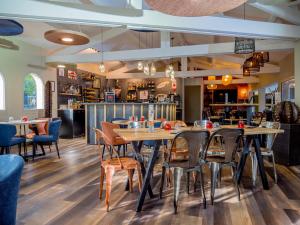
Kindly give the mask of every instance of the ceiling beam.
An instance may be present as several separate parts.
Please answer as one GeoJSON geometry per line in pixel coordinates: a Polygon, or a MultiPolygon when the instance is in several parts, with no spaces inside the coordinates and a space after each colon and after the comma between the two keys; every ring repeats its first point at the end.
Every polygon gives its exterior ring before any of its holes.
{"type": "MultiPolygon", "coordinates": [[[[56,51],[53,55],[65,55],[74,54],[79,52],[88,48],[92,48],[93,47],[97,44],[101,42],[101,34],[100,34],[93,36],[90,40],[90,42],[84,45],[72,46],[66,47],[60,50],[56,51]]],[[[103,32],[103,38],[102,42],[103,42],[107,41],[124,33],[128,31],[125,29],[118,28],[114,28],[107,31],[103,32]]],[[[100,28],[99,31],[100,33],[100,28]]]]}
{"type": "MultiPolygon", "coordinates": [[[[243,71],[240,69],[219,69],[213,70],[215,69],[211,69],[209,70],[189,71],[175,71],[176,77],[186,78],[191,77],[204,77],[212,75],[216,76],[220,76],[228,74],[237,75],[242,75],[243,71]]],[[[119,79],[140,78],[150,78],[142,72],[138,73],[119,73],[111,74],[113,73],[108,73],[106,77],[108,79],[119,79]]],[[[271,69],[266,69],[264,68],[259,72],[255,74],[277,73],[278,72],[275,72],[271,69]]],[[[152,78],[158,78],[165,77],[165,72],[158,72],[153,76],[150,77],[152,78]]]]}
{"type": "MultiPolygon", "coordinates": [[[[132,61],[137,60],[160,59],[180,57],[205,56],[210,56],[224,54],[230,54],[234,53],[234,42],[227,42],[229,43],[205,44],[201,45],[181,46],[166,48],[139,49],[137,50],[128,50],[109,52],[88,54],[80,55],[81,54],[73,55],[53,56],[49,56],[46,58],[46,62],[78,63],[97,63],[102,57],[102,53],[104,61],[132,61]]],[[[295,43],[291,41],[261,40],[256,42],[256,47],[257,51],[277,51],[281,50],[294,49],[295,43]]]]}
{"type": "Polygon", "coordinates": [[[150,10],[142,10],[123,8],[108,9],[108,7],[102,6],[86,5],[70,3],[64,3],[44,1],[24,0],[1,0],[0,17],[5,18],[24,19],[38,21],[87,25],[102,26],[109,26],[113,27],[126,25],[130,29],[150,29],[177,32],[195,33],[210,35],[240,36],[247,37],[281,39],[295,39],[300,38],[300,27],[291,25],[238,19],[209,16],[201,17],[177,17],[150,10]]]}
{"type": "Polygon", "coordinates": [[[262,4],[258,2],[253,2],[255,3],[250,3],[248,4],[262,11],[272,15],[283,19],[291,23],[298,25],[300,25],[300,11],[295,8],[293,8],[286,6],[282,6],[270,5],[262,4]]]}

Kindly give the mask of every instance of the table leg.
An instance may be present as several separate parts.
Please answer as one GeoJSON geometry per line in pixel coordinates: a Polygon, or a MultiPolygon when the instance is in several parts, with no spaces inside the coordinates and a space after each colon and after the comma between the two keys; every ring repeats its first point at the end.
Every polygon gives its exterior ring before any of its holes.
{"type": "Polygon", "coordinates": [[[240,161],[237,169],[236,178],[239,185],[242,177],[243,173],[243,172],[247,158],[248,154],[249,154],[249,150],[252,138],[252,136],[246,136],[244,139],[244,146],[241,155],[240,161]]]}
{"type": "Polygon", "coordinates": [[[257,135],[255,135],[253,139],[254,141],[255,152],[256,154],[258,165],[259,170],[263,187],[266,190],[270,189],[269,188],[267,177],[265,171],[263,160],[263,158],[261,154],[260,143],[259,136],[257,135]]]}
{"type": "MultiPolygon", "coordinates": [[[[138,200],[136,211],[139,212],[143,209],[142,208],[147,191],[148,190],[149,192],[149,186],[151,189],[150,182],[150,181],[154,166],[157,159],[157,157],[159,153],[160,146],[162,142],[161,140],[156,140],[158,141],[155,141],[154,149],[151,154],[150,160],[149,160],[145,176],[144,177],[142,189],[140,194],[138,200]]],[[[149,194],[150,196],[150,191],[149,194]]],[[[152,190],[151,191],[152,193],[152,190]]]]}

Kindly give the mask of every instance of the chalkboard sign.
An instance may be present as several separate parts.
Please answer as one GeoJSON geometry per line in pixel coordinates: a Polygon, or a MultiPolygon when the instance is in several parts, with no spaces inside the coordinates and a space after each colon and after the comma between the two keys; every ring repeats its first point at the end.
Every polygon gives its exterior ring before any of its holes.
{"type": "Polygon", "coordinates": [[[239,38],[235,38],[235,53],[238,54],[247,54],[255,52],[255,40],[253,39],[239,38]]]}

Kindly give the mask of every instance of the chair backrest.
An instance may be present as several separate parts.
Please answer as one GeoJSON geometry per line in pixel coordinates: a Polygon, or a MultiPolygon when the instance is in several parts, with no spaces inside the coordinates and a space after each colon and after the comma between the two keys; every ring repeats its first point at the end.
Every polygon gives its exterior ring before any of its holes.
{"type": "Polygon", "coordinates": [[[61,120],[57,120],[49,122],[49,135],[52,135],[55,140],[57,141],[59,137],[59,132],[62,122],[61,120]]]}
{"type": "Polygon", "coordinates": [[[0,124],[0,146],[3,147],[8,147],[11,139],[15,136],[17,131],[16,130],[16,126],[11,124],[0,124]]]}
{"type": "Polygon", "coordinates": [[[235,156],[238,149],[240,145],[240,142],[244,133],[244,130],[242,129],[224,128],[222,128],[212,133],[210,137],[209,143],[206,150],[204,156],[203,154],[203,159],[206,159],[207,153],[207,151],[210,145],[215,138],[216,137],[220,137],[221,135],[222,145],[223,149],[224,147],[225,154],[225,158],[224,162],[231,162],[235,160],[235,156]]]}
{"type": "Polygon", "coordinates": [[[114,132],[113,129],[119,129],[120,127],[119,125],[107,122],[101,122],[101,124],[102,130],[105,135],[107,138],[107,140],[105,140],[106,144],[109,145],[114,145],[115,139],[120,136],[114,132]]]}
{"type": "Polygon", "coordinates": [[[15,155],[2,155],[0,158],[0,216],[0,225],[11,225],[16,224],[16,214],[18,195],[21,175],[24,164],[24,161],[22,157],[15,155]]]}
{"type": "MultiPolygon", "coordinates": [[[[268,149],[272,149],[274,142],[278,134],[267,134],[266,137],[266,146],[268,149]]],[[[260,124],[260,128],[261,127],[276,129],[280,129],[280,123],[278,122],[273,122],[265,121],[267,122],[263,122],[260,124]]]]}
{"type": "MultiPolygon", "coordinates": [[[[173,149],[173,146],[176,145],[176,141],[180,138],[185,140],[187,145],[189,154],[188,163],[188,167],[190,168],[198,165],[199,163],[200,157],[207,147],[207,146],[209,139],[210,134],[209,131],[205,130],[197,130],[199,131],[193,130],[189,130],[187,131],[183,131],[177,134],[173,140],[172,143],[171,149],[173,149]]],[[[169,157],[169,162],[171,159],[171,154],[169,157]]]]}

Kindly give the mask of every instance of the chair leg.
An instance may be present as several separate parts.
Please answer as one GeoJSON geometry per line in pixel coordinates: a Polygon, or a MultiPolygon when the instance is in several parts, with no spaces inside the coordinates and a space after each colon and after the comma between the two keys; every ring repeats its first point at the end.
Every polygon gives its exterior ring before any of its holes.
{"type": "Polygon", "coordinates": [[[251,151],[250,155],[252,164],[251,163],[252,167],[252,182],[254,187],[256,185],[257,173],[257,169],[258,165],[257,162],[258,164],[257,159],[255,153],[252,153],[251,151]]]}
{"type": "Polygon", "coordinates": [[[277,179],[278,181],[277,174],[275,160],[273,151],[271,154],[273,166],[274,176],[274,180],[277,185],[277,179]]]}
{"type": "Polygon", "coordinates": [[[133,190],[133,171],[130,169],[127,170],[128,174],[129,186],[129,190],[132,194],[133,190]]]}
{"type": "Polygon", "coordinates": [[[105,170],[102,166],[100,169],[101,170],[100,173],[100,185],[99,194],[99,198],[102,199],[103,187],[105,174],[105,170]]]}
{"type": "Polygon", "coordinates": [[[163,191],[164,183],[166,172],[166,168],[164,165],[162,168],[161,182],[160,187],[160,191],[159,198],[162,199],[162,195],[163,191]]]}
{"type": "Polygon", "coordinates": [[[49,149],[51,153],[52,152],[51,145],[49,145],[49,149]]]}
{"type": "Polygon", "coordinates": [[[186,175],[186,188],[187,194],[189,194],[189,190],[190,178],[190,172],[187,172],[186,175]]]}
{"type": "Polygon", "coordinates": [[[177,214],[178,202],[180,190],[180,184],[181,178],[183,174],[183,168],[175,167],[174,170],[174,213],[177,214]]]}
{"type": "Polygon", "coordinates": [[[200,171],[199,175],[200,175],[201,188],[203,200],[204,209],[206,209],[206,198],[204,184],[204,177],[202,169],[202,167],[200,167],[200,171]]]}
{"type": "Polygon", "coordinates": [[[4,153],[4,147],[1,147],[0,155],[3,155],[4,153]]]}
{"type": "Polygon", "coordinates": [[[218,178],[218,188],[221,188],[222,172],[222,168],[219,169],[218,178]]]}
{"type": "Polygon", "coordinates": [[[105,168],[106,180],[106,197],[105,201],[106,203],[107,213],[109,210],[109,203],[111,191],[112,185],[112,179],[115,172],[115,170],[113,166],[108,166],[105,168]]]}
{"type": "MultiPolygon", "coordinates": [[[[142,176],[141,168],[139,163],[137,163],[137,168],[138,182],[139,191],[141,192],[142,188],[143,181],[142,176]]],[[[134,169],[133,172],[134,174],[134,169]]]]}
{"type": "Polygon", "coordinates": [[[102,153],[102,160],[103,160],[106,146],[104,145],[103,144],[102,153]]]}
{"type": "Polygon", "coordinates": [[[27,145],[25,141],[23,144],[24,156],[27,160],[27,145]]]}
{"type": "Polygon", "coordinates": [[[21,156],[22,144],[20,144],[22,143],[18,144],[19,155],[21,156]]]}
{"type": "MultiPolygon", "coordinates": [[[[239,185],[237,181],[236,176],[234,176],[234,181],[235,187],[238,195],[238,199],[240,202],[240,192],[239,185]]],[[[234,167],[233,165],[232,169],[233,167],[234,173],[236,173],[236,166],[234,167]]]]}
{"type": "Polygon", "coordinates": [[[33,143],[32,150],[32,159],[33,161],[36,153],[37,145],[36,143],[33,143]]]}
{"type": "Polygon", "coordinates": [[[220,165],[218,163],[214,162],[212,162],[211,165],[211,203],[213,206],[214,202],[214,198],[215,190],[217,182],[219,170],[220,169],[220,165]]]}
{"type": "Polygon", "coordinates": [[[45,155],[45,151],[43,145],[42,144],[40,145],[43,155],[45,155]]]}
{"type": "Polygon", "coordinates": [[[58,144],[59,143],[55,142],[55,145],[58,157],[60,160],[60,155],[59,151],[58,144]]]}

